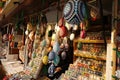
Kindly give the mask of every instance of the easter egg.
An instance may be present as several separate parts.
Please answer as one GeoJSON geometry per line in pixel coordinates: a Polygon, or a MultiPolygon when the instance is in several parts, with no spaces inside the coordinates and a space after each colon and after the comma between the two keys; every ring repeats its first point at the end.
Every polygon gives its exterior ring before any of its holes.
{"type": "Polygon", "coordinates": [[[31,33],[30,31],[29,38],[32,42],[34,39],[34,31],[32,31],[31,33]]]}
{"type": "Polygon", "coordinates": [[[60,49],[60,46],[58,42],[59,41],[56,41],[53,46],[53,50],[56,54],[60,49]]]}
{"type": "Polygon", "coordinates": [[[48,73],[50,77],[53,77],[54,76],[55,66],[54,64],[51,64],[48,69],[48,73]]]}
{"type": "Polygon", "coordinates": [[[62,43],[60,46],[60,48],[64,48],[66,46],[62,43]]]}
{"type": "Polygon", "coordinates": [[[48,53],[46,49],[44,48],[42,52],[42,56],[48,55],[46,54],[48,53]]]}
{"type": "Polygon", "coordinates": [[[80,33],[80,37],[83,38],[87,37],[86,36],[86,34],[85,30],[82,30],[80,33]]]}
{"type": "Polygon", "coordinates": [[[48,61],[48,56],[44,56],[42,60],[43,64],[47,65],[48,61]]]}
{"type": "Polygon", "coordinates": [[[56,54],[55,53],[55,57],[53,61],[56,67],[58,65],[60,61],[60,57],[56,54]]]}
{"type": "Polygon", "coordinates": [[[73,30],[75,30],[75,32],[78,28],[78,26],[76,25],[74,25],[73,30]]]}
{"type": "Polygon", "coordinates": [[[11,33],[9,36],[9,41],[11,41],[13,37],[13,35],[11,33]]]}
{"type": "Polygon", "coordinates": [[[26,29],[25,34],[28,35],[29,33],[28,29],[27,31],[26,29]]]}
{"type": "Polygon", "coordinates": [[[3,41],[7,41],[8,39],[8,34],[4,34],[3,37],[3,41]]]}
{"type": "Polygon", "coordinates": [[[36,57],[36,53],[34,51],[32,54],[32,58],[35,58],[36,57]]]}
{"type": "Polygon", "coordinates": [[[82,43],[80,41],[77,45],[77,47],[80,51],[82,48],[82,43]]]}
{"type": "Polygon", "coordinates": [[[69,23],[74,24],[79,24],[83,19],[84,21],[84,19],[86,16],[86,8],[84,2],[80,0],[69,0],[64,7],[63,12],[64,19],[69,23]]]}
{"type": "Polygon", "coordinates": [[[70,36],[70,40],[73,40],[75,38],[75,34],[73,32],[70,36]]]}
{"type": "Polygon", "coordinates": [[[66,58],[66,52],[64,50],[61,54],[62,61],[63,60],[67,59],[66,58]]]}
{"type": "Polygon", "coordinates": [[[51,51],[48,56],[48,60],[50,61],[54,60],[55,56],[55,52],[51,51]]]}
{"type": "Polygon", "coordinates": [[[71,27],[66,21],[65,25],[68,31],[69,30],[71,29],[71,27]]]}
{"type": "Polygon", "coordinates": [[[10,47],[14,47],[14,42],[12,42],[14,41],[10,42],[10,47]]]}
{"type": "Polygon", "coordinates": [[[47,43],[46,44],[46,40],[43,40],[41,43],[41,47],[45,47],[47,43]]]}
{"type": "Polygon", "coordinates": [[[61,36],[59,37],[63,37],[67,36],[67,28],[64,26],[63,25],[60,29],[59,35],[61,36]]]}

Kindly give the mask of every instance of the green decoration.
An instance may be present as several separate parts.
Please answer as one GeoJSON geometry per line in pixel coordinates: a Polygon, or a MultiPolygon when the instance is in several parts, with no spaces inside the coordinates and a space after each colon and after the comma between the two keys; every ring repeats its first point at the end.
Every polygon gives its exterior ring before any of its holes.
{"type": "Polygon", "coordinates": [[[82,49],[83,45],[80,41],[77,45],[77,47],[80,51],[82,49]]]}
{"type": "Polygon", "coordinates": [[[115,50],[117,55],[120,59],[120,50],[119,52],[117,48],[113,48],[114,52],[115,50]]]}

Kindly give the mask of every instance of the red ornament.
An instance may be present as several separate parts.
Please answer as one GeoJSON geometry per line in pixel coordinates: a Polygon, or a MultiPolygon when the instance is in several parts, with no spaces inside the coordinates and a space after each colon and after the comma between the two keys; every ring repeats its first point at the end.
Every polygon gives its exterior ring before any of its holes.
{"type": "Polygon", "coordinates": [[[83,38],[87,37],[86,36],[86,34],[85,30],[82,30],[80,33],[80,37],[83,38]]]}
{"type": "Polygon", "coordinates": [[[13,48],[14,46],[14,42],[12,42],[14,41],[10,42],[10,47],[13,48]]]}
{"type": "Polygon", "coordinates": [[[11,34],[9,34],[9,41],[12,41],[13,35],[11,34]]]}
{"type": "Polygon", "coordinates": [[[67,36],[67,28],[64,26],[63,25],[60,29],[60,34],[59,32],[60,37],[64,37],[67,36]]]}

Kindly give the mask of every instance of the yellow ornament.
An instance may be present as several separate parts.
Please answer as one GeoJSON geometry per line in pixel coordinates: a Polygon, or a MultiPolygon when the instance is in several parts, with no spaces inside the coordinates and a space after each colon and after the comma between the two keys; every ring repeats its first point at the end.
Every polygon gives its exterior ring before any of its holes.
{"type": "Polygon", "coordinates": [[[43,64],[47,65],[48,61],[48,56],[44,56],[42,60],[43,64]]]}

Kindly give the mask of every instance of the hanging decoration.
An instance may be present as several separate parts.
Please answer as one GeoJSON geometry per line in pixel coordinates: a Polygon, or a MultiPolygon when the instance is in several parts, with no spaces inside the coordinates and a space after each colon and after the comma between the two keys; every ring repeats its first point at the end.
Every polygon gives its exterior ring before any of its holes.
{"type": "Polygon", "coordinates": [[[86,18],[87,15],[86,10],[85,3],[83,1],[79,0],[69,0],[65,6],[63,11],[63,15],[66,21],[71,24],[77,24],[77,25],[86,18]]]}

